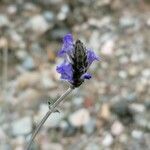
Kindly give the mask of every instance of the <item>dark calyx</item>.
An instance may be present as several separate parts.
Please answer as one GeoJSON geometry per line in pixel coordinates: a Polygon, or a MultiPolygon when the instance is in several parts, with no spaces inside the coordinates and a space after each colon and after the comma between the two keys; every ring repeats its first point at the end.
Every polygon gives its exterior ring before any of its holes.
{"type": "Polygon", "coordinates": [[[80,40],[77,40],[74,46],[74,51],[72,59],[73,76],[73,81],[72,85],[75,87],[79,87],[84,81],[84,79],[81,79],[81,77],[85,72],[86,74],[88,64],[87,57],[86,49],[83,44],[80,40]]]}

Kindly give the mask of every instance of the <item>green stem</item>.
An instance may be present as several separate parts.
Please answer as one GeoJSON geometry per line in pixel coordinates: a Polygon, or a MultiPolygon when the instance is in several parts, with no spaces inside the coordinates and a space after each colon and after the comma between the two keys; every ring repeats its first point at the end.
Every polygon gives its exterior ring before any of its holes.
{"type": "Polygon", "coordinates": [[[31,148],[32,143],[34,140],[39,131],[45,122],[52,112],[54,112],[56,107],[58,106],[61,101],[63,101],[66,96],[73,91],[74,88],[70,87],[69,87],[65,93],[58,99],[57,99],[53,105],[51,106],[49,110],[38,125],[34,132],[35,133],[33,133],[28,145],[27,144],[27,149],[25,150],[30,150],[30,146],[31,148]]]}

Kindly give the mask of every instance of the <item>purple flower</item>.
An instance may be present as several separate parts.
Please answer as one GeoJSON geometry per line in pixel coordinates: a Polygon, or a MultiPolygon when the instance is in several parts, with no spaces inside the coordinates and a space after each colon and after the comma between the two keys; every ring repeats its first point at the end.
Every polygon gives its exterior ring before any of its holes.
{"type": "Polygon", "coordinates": [[[61,49],[58,53],[58,56],[64,58],[64,62],[58,66],[56,67],[57,72],[61,74],[61,79],[65,80],[69,82],[74,86],[72,87],[77,87],[81,85],[84,81],[86,79],[90,79],[92,76],[88,73],[87,72],[88,69],[93,62],[93,61],[97,60],[98,62],[99,58],[91,49],[87,49],[80,40],[77,40],[74,44],[73,39],[73,38],[71,34],[68,34],[64,36],[63,40],[63,44],[61,49]]]}

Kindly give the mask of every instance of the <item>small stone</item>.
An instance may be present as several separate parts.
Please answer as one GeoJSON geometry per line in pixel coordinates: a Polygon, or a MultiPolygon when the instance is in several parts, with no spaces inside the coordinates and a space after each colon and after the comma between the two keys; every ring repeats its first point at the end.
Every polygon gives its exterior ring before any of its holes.
{"type": "Polygon", "coordinates": [[[6,139],[6,135],[4,131],[0,128],[0,141],[5,141],[6,139]]]}
{"type": "Polygon", "coordinates": [[[99,145],[95,143],[90,143],[86,146],[85,150],[101,150],[100,145],[99,145]]]}
{"type": "Polygon", "coordinates": [[[131,134],[133,138],[138,139],[139,139],[139,140],[143,138],[143,132],[139,130],[133,130],[131,134]]]}
{"type": "Polygon", "coordinates": [[[54,19],[54,13],[50,11],[45,11],[43,14],[44,18],[49,22],[53,21],[54,19]]]}
{"type": "Polygon", "coordinates": [[[119,76],[120,77],[124,79],[128,78],[127,77],[127,72],[126,72],[122,70],[118,72],[120,73],[118,74],[119,76]]]}
{"type": "Polygon", "coordinates": [[[84,125],[83,129],[86,134],[92,134],[94,131],[96,127],[96,120],[95,119],[91,119],[86,125],[84,125]]]}
{"type": "Polygon", "coordinates": [[[73,105],[77,107],[78,109],[81,105],[82,107],[82,105],[84,101],[83,97],[74,97],[73,100],[73,105]]]}
{"type": "Polygon", "coordinates": [[[107,133],[103,138],[102,143],[104,146],[108,147],[112,145],[113,143],[113,138],[111,134],[107,133]]]}
{"type": "Polygon", "coordinates": [[[11,148],[10,144],[6,143],[1,143],[0,145],[0,149],[3,150],[12,150],[12,146],[11,148]]]}
{"type": "Polygon", "coordinates": [[[8,16],[6,16],[2,14],[0,14],[0,27],[1,27],[9,25],[9,21],[7,17],[8,16]]]}
{"type": "Polygon", "coordinates": [[[137,75],[138,73],[138,67],[132,66],[133,67],[129,67],[128,70],[128,74],[133,77],[137,75]]]}
{"type": "Polygon", "coordinates": [[[112,111],[113,111],[119,116],[122,118],[122,117],[129,116],[130,112],[129,110],[128,103],[124,100],[116,102],[112,105],[112,111]]]}
{"type": "Polygon", "coordinates": [[[69,116],[69,121],[71,124],[72,125],[75,127],[81,127],[87,124],[90,120],[90,114],[88,110],[83,108],[84,109],[81,109],[75,112],[69,116]]]}
{"type": "Polygon", "coordinates": [[[21,135],[25,135],[29,134],[32,130],[32,119],[29,117],[26,117],[16,120],[11,124],[12,128],[12,134],[15,136],[21,135]]]}
{"type": "Polygon", "coordinates": [[[137,18],[135,17],[134,17],[127,15],[123,15],[125,16],[121,16],[120,21],[120,23],[121,27],[125,28],[132,27],[138,25],[138,23],[139,23],[137,18]]]}
{"type": "Polygon", "coordinates": [[[56,40],[61,39],[62,39],[63,36],[69,32],[67,28],[61,28],[63,29],[60,28],[58,29],[53,29],[51,32],[51,37],[56,40]]]}
{"type": "MultiPolygon", "coordinates": [[[[62,113],[55,112],[53,113],[52,113],[44,124],[43,126],[46,128],[55,128],[59,127],[59,123],[60,123],[63,117],[63,113],[61,112],[62,113]]],[[[41,120],[48,111],[49,109],[47,104],[41,104],[40,107],[40,109],[37,115],[34,117],[34,121],[37,123],[41,121],[41,120]]]]}
{"type": "Polygon", "coordinates": [[[101,53],[105,55],[112,55],[113,51],[114,53],[115,42],[113,40],[109,40],[107,41],[102,45],[101,49],[101,53]]]}
{"type": "Polygon", "coordinates": [[[106,103],[104,103],[101,108],[100,111],[100,118],[104,119],[104,120],[108,121],[110,117],[110,108],[108,104],[106,103]]]}
{"type": "Polygon", "coordinates": [[[35,68],[35,63],[32,57],[28,56],[27,56],[23,62],[22,64],[23,68],[25,68],[27,70],[31,70],[35,68]]]}
{"type": "Polygon", "coordinates": [[[146,109],[144,105],[135,103],[132,103],[129,107],[132,112],[136,114],[137,113],[143,113],[146,109]]]}
{"type": "Polygon", "coordinates": [[[69,10],[70,10],[68,5],[66,4],[65,4],[61,7],[60,11],[57,16],[58,20],[62,20],[61,21],[65,19],[66,19],[68,12],[69,14],[69,10]]]}
{"type": "Polygon", "coordinates": [[[118,136],[123,132],[124,128],[124,127],[121,122],[117,121],[115,121],[111,127],[111,132],[114,136],[118,136]]]}
{"type": "Polygon", "coordinates": [[[18,77],[16,81],[16,85],[18,90],[20,90],[28,87],[32,87],[38,84],[40,81],[41,76],[40,75],[38,72],[27,72],[23,74],[18,77]]]}
{"type": "Polygon", "coordinates": [[[46,71],[42,71],[41,74],[41,86],[46,89],[54,88],[56,85],[54,81],[50,78],[51,76],[50,77],[50,72],[45,70],[46,71]]]}
{"type": "Polygon", "coordinates": [[[10,15],[14,15],[17,11],[17,7],[16,6],[12,4],[13,5],[8,6],[7,11],[10,15]]]}
{"type": "Polygon", "coordinates": [[[42,15],[37,15],[33,17],[27,22],[26,27],[27,29],[31,29],[33,31],[38,34],[42,34],[47,31],[50,27],[50,23],[49,25],[48,23],[42,15]]]}
{"type": "Polygon", "coordinates": [[[57,143],[49,143],[45,142],[44,144],[44,141],[41,145],[41,149],[44,150],[64,150],[61,144],[57,143]]]}
{"type": "Polygon", "coordinates": [[[77,129],[78,128],[76,128],[69,123],[68,122],[65,126],[65,128],[63,130],[63,135],[69,137],[67,136],[72,136],[76,133],[77,129]]]}

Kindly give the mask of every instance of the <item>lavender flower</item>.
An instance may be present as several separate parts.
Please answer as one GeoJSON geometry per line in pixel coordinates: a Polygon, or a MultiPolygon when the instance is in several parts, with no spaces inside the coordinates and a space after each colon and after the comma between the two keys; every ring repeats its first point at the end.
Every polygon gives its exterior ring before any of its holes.
{"type": "Polygon", "coordinates": [[[81,85],[84,81],[86,79],[90,79],[92,76],[88,73],[87,72],[88,69],[93,62],[93,61],[97,60],[98,62],[99,58],[91,49],[87,49],[80,40],[76,40],[75,44],[74,44],[72,35],[70,34],[68,34],[64,36],[63,40],[63,44],[61,49],[58,53],[59,58],[60,57],[63,57],[64,59],[63,63],[56,67],[57,72],[61,74],[61,79],[67,81],[73,85],[73,87],[77,87],[81,85]]]}

